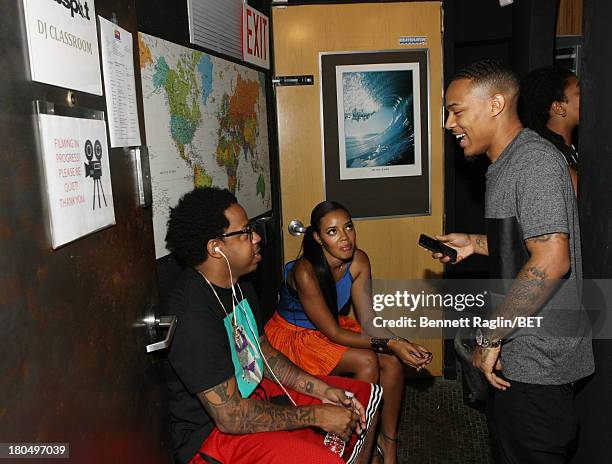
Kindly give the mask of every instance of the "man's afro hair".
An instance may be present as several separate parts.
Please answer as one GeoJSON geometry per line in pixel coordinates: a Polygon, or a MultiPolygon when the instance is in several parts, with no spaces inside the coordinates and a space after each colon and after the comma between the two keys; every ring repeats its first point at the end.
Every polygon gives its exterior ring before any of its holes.
{"type": "Polygon", "coordinates": [[[167,248],[175,254],[184,266],[195,266],[204,262],[207,258],[206,244],[226,231],[229,222],[224,213],[231,205],[237,203],[237,199],[229,190],[212,187],[197,188],[183,196],[176,207],[170,209],[166,239],[167,248]]]}

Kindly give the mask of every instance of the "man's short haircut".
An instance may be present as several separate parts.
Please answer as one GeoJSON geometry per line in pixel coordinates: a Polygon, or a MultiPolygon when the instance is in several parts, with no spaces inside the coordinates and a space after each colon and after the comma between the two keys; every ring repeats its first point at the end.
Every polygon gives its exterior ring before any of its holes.
{"type": "Polygon", "coordinates": [[[237,203],[237,199],[229,190],[212,187],[197,188],[183,196],[176,207],[170,209],[166,239],[167,248],[175,254],[184,266],[195,266],[204,262],[208,256],[206,245],[208,241],[217,237],[226,231],[229,222],[224,213],[233,204],[237,203]]]}
{"type": "Polygon", "coordinates": [[[500,92],[518,97],[519,89],[519,80],[517,74],[498,60],[487,59],[476,62],[464,68],[453,77],[452,81],[464,79],[471,80],[475,85],[488,87],[494,93],[500,92]]]}

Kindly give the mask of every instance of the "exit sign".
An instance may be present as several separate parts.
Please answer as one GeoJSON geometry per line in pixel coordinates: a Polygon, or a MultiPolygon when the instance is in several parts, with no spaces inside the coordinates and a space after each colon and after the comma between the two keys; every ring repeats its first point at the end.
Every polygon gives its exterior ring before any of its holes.
{"type": "Polygon", "coordinates": [[[242,49],[243,61],[251,63],[268,69],[270,68],[269,49],[269,18],[245,3],[243,5],[242,49]]]}

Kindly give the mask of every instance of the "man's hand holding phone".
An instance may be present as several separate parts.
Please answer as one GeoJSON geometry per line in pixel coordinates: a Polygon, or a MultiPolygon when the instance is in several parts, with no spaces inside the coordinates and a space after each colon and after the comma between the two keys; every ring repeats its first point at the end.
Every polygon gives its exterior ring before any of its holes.
{"type": "Polygon", "coordinates": [[[456,264],[475,253],[475,249],[468,234],[462,233],[452,233],[444,235],[435,235],[436,242],[443,246],[445,248],[432,249],[420,243],[419,244],[432,251],[432,257],[443,263],[447,263],[451,262],[456,264]],[[454,251],[454,254],[445,249],[446,247],[454,251]]]}

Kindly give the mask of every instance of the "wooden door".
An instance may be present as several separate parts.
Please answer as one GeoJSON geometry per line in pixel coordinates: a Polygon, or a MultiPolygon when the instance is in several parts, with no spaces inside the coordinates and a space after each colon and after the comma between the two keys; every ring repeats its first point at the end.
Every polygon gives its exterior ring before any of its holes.
{"type": "MultiPolygon", "coordinates": [[[[274,47],[275,76],[315,75],[314,86],[289,86],[276,88],[282,209],[282,220],[286,226],[290,220],[297,218],[307,222],[313,206],[324,199],[324,188],[321,137],[321,113],[319,64],[319,52],[329,52],[400,50],[425,47],[429,49],[429,107],[431,186],[431,214],[426,216],[404,217],[370,220],[360,220],[356,223],[359,247],[365,250],[371,259],[374,279],[409,280],[441,277],[443,267],[416,245],[421,232],[432,236],[443,231],[443,157],[441,3],[426,2],[351,4],[328,4],[273,7],[274,47]],[[427,41],[425,45],[400,45],[400,36],[425,36],[427,41]]],[[[442,371],[442,336],[424,341],[436,357],[427,373],[438,377],[442,371]]],[[[301,241],[286,234],[284,240],[284,261],[296,258],[301,241]]]]}
{"type": "MultiPolygon", "coordinates": [[[[23,3],[15,0],[0,0],[0,36],[2,63],[0,70],[0,132],[3,138],[0,153],[0,370],[0,435],[3,442],[43,442],[70,443],[70,461],[79,463],[140,462],[155,463],[170,462],[164,441],[158,359],[146,353],[145,345],[150,342],[144,329],[133,326],[147,315],[147,309],[157,298],[151,210],[139,208],[135,188],[135,173],[128,149],[112,149],[109,154],[116,225],[83,238],[53,251],[47,237],[33,101],[41,99],[65,106],[69,90],[30,81],[23,3]]],[[[137,37],[134,0],[96,0],[96,13],[110,20],[114,14],[119,25],[137,37]]],[[[77,106],[106,111],[105,98],[76,92],[77,106]]],[[[140,93],[140,79],[136,76],[137,89],[140,93]]],[[[71,66],[58,61],[57,66],[71,66]]]]}

